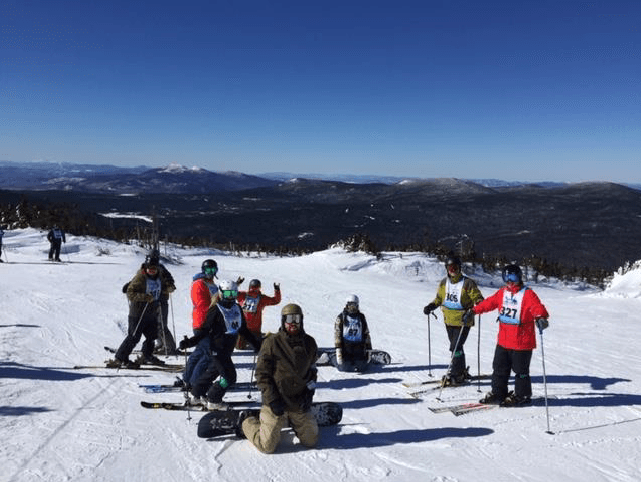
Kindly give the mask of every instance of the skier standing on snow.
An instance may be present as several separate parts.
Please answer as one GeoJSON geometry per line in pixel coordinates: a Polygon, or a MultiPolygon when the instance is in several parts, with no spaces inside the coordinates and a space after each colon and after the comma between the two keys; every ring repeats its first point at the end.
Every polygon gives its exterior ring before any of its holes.
{"type": "Polygon", "coordinates": [[[303,313],[299,305],[289,303],[281,310],[281,326],[278,332],[267,337],[264,341],[258,356],[255,373],[258,385],[262,394],[262,404],[259,417],[241,415],[241,423],[238,435],[243,435],[262,453],[273,453],[279,444],[282,429],[288,421],[303,446],[313,447],[318,443],[319,432],[317,422],[311,410],[317,375],[315,363],[317,355],[317,345],[313,337],[305,333],[303,326],[303,313]]]}
{"type": "Polygon", "coordinates": [[[346,303],[344,309],[337,317],[334,328],[335,348],[335,356],[330,358],[331,362],[340,371],[352,371],[363,372],[369,367],[369,354],[372,348],[369,330],[364,314],[359,311],[359,297],[354,294],[347,297],[346,303]]]}
{"type": "MultiPolygon", "coordinates": [[[[191,298],[193,307],[192,312],[192,328],[194,336],[201,336],[207,313],[211,305],[215,303],[217,299],[218,287],[214,281],[218,268],[216,261],[212,259],[206,259],[201,265],[201,272],[194,275],[191,287],[191,298]]],[[[192,353],[187,360],[183,377],[183,382],[185,386],[185,390],[190,390],[192,382],[199,377],[202,371],[206,368],[210,361],[210,344],[209,337],[203,336],[192,353]]]]}
{"type": "MultiPolygon", "coordinates": [[[[265,307],[279,304],[281,300],[280,284],[274,282],[274,296],[270,297],[261,293],[261,282],[257,279],[253,279],[249,282],[248,291],[239,291],[238,296],[238,302],[242,307],[247,323],[248,328],[257,338],[262,338],[262,312],[265,307]]],[[[246,340],[241,336],[239,336],[236,347],[243,350],[249,348],[246,340]]]]}
{"type": "Polygon", "coordinates": [[[498,310],[499,332],[493,362],[492,389],[480,402],[505,406],[530,405],[532,392],[529,368],[533,350],[536,346],[535,324],[541,332],[547,327],[549,314],[533,290],[523,284],[521,268],[517,265],[513,264],[504,267],[502,274],[505,285],[494,294],[474,307],[466,316],[498,310]],[[515,374],[514,392],[508,392],[508,382],[512,370],[515,374]]]}
{"type": "Polygon", "coordinates": [[[443,386],[454,385],[463,383],[470,378],[467,368],[464,350],[464,344],[471,328],[474,324],[474,318],[470,317],[466,323],[463,318],[464,312],[484,299],[475,281],[461,273],[461,262],[458,257],[451,255],[446,260],[445,265],[448,275],[440,282],[435,299],[423,309],[423,313],[429,316],[437,307],[441,306],[445,326],[450,344],[449,350],[452,354],[450,370],[443,378],[441,382],[443,386]]]}
{"type": "Polygon", "coordinates": [[[60,255],[61,245],[63,242],[66,243],[66,239],[64,231],[56,224],[52,228],[48,233],[47,239],[50,243],[50,248],[48,256],[48,260],[54,260],[60,262],[60,255]]]}
{"type": "Polygon", "coordinates": [[[160,311],[159,302],[162,292],[166,291],[159,273],[159,259],[149,256],[142,267],[128,284],[126,292],[129,301],[128,334],[119,347],[115,355],[115,359],[106,363],[109,368],[138,368],[140,364],[161,365],[165,363],[153,355],[155,340],[157,336],[160,311]],[[134,362],[129,361],[129,356],[144,334],[145,339],[142,346],[142,355],[134,362]]]}
{"type": "Polygon", "coordinates": [[[199,334],[189,339],[183,339],[180,343],[181,350],[197,344],[205,337],[209,337],[209,364],[195,379],[192,373],[191,393],[190,403],[194,404],[201,404],[206,405],[208,409],[225,409],[222,399],[228,388],[236,382],[237,373],[231,357],[239,334],[243,335],[258,353],[261,341],[249,331],[241,308],[236,301],[238,292],[236,282],[229,280],[222,280],[220,284],[216,303],[209,308],[203,325],[199,330],[199,334]]]}
{"type": "Polygon", "coordinates": [[[146,259],[146,263],[152,260],[157,263],[160,277],[164,288],[161,294],[159,302],[160,302],[159,333],[156,343],[155,350],[158,353],[165,353],[169,355],[176,355],[176,344],[173,336],[168,326],[169,302],[169,295],[176,290],[174,278],[166,267],[159,262],[160,258],[160,254],[157,249],[153,249],[146,259]]]}

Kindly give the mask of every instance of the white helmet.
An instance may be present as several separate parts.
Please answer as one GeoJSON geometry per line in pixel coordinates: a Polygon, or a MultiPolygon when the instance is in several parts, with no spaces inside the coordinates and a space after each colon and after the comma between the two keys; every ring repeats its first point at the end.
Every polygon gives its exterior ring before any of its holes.
{"type": "Polygon", "coordinates": [[[238,292],[238,288],[236,282],[229,280],[221,280],[218,287],[222,300],[229,300],[236,299],[238,292]]]}
{"type": "Polygon", "coordinates": [[[357,295],[353,294],[351,295],[349,295],[346,300],[346,304],[348,304],[352,303],[358,305],[359,303],[359,299],[357,295]]]}

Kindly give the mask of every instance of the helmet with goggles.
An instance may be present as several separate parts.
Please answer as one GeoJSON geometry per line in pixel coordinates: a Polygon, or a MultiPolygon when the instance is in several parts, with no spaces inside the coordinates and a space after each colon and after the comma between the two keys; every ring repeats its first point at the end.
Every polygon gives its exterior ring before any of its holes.
{"type": "Polygon", "coordinates": [[[296,332],[302,328],[303,318],[303,314],[302,310],[300,306],[296,304],[291,303],[284,306],[281,311],[281,325],[290,333],[296,332]]]}
{"type": "Polygon", "coordinates": [[[502,278],[505,283],[510,282],[518,283],[522,283],[522,272],[519,266],[515,264],[511,264],[504,267],[502,271],[502,278]]]}
{"type": "Polygon", "coordinates": [[[201,266],[201,270],[204,275],[209,278],[213,278],[217,272],[218,270],[217,264],[215,260],[211,259],[208,259],[203,262],[201,266]]]}
{"type": "Polygon", "coordinates": [[[236,300],[238,293],[238,288],[236,282],[229,280],[223,280],[219,283],[218,287],[220,295],[223,300],[236,300]]]}

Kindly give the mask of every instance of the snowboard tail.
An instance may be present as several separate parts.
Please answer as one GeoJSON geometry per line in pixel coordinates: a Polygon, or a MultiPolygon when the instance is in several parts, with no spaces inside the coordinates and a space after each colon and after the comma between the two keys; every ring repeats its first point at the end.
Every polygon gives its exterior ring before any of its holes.
{"type": "MultiPolygon", "coordinates": [[[[318,356],[317,355],[316,366],[329,366],[333,365],[332,360],[335,359],[335,348],[319,348],[317,352],[318,356]]],[[[387,365],[391,364],[391,356],[386,352],[382,350],[371,350],[370,353],[369,362],[376,365],[387,365]]]]}

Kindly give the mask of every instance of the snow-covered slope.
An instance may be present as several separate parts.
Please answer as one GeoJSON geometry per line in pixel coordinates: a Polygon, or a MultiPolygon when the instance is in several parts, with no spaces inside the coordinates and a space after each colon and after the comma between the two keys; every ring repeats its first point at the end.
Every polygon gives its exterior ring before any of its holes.
{"type": "MultiPolygon", "coordinates": [[[[261,278],[265,292],[271,294],[274,281],[282,284],[284,303],[297,302],[304,308],[306,329],[323,346],[331,345],[334,320],[349,293],[357,293],[369,322],[374,346],[391,352],[395,364],[361,375],[340,373],[329,367],[321,367],[316,400],[338,400],[345,409],[341,425],[323,429],[318,448],[303,450],[289,434],[275,455],[262,455],[248,441],[231,438],[206,441],[195,436],[199,413],[145,410],[138,405],[142,399],[180,401],[181,394],[144,394],[137,384],[172,381],[167,373],[69,369],[74,365],[100,365],[107,357],[103,345],[118,346],[126,330],[127,302],[120,289],[141,264],[145,253],[133,246],[69,235],[61,264],[48,263],[45,233],[29,229],[5,234],[0,295],[2,318],[0,325],[0,461],[0,481],[205,481],[451,481],[641,481],[641,361],[638,348],[641,309],[639,269],[617,277],[608,291],[569,287],[550,282],[533,286],[551,313],[551,327],[543,333],[551,434],[547,433],[546,409],[542,403],[527,408],[495,409],[456,417],[450,413],[434,414],[427,407],[477,400],[488,388],[488,382],[443,391],[439,402],[437,390],[416,401],[400,383],[441,377],[450,361],[442,318],[428,322],[421,309],[431,300],[444,271],[440,263],[421,254],[386,253],[383,260],[333,249],[297,258],[235,257],[225,253],[167,248],[166,254],[180,264],[167,264],[179,287],[172,297],[170,322],[179,338],[191,332],[189,290],[191,278],[207,256],[217,259],[221,278],[261,278]],[[431,366],[428,354],[428,325],[431,342],[431,366]]],[[[476,374],[479,345],[481,372],[490,372],[497,327],[490,313],[473,329],[466,345],[468,364],[476,374]]],[[[531,362],[534,395],[544,395],[540,345],[531,362]]],[[[254,357],[248,351],[235,355],[241,381],[249,379],[254,357]]],[[[498,278],[472,272],[486,297],[500,285],[498,278]]],[[[266,308],[264,330],[277,330],[280,307],[266,308]]],[[[246,398],[243,392],[228,396],[246,398]]]]}

